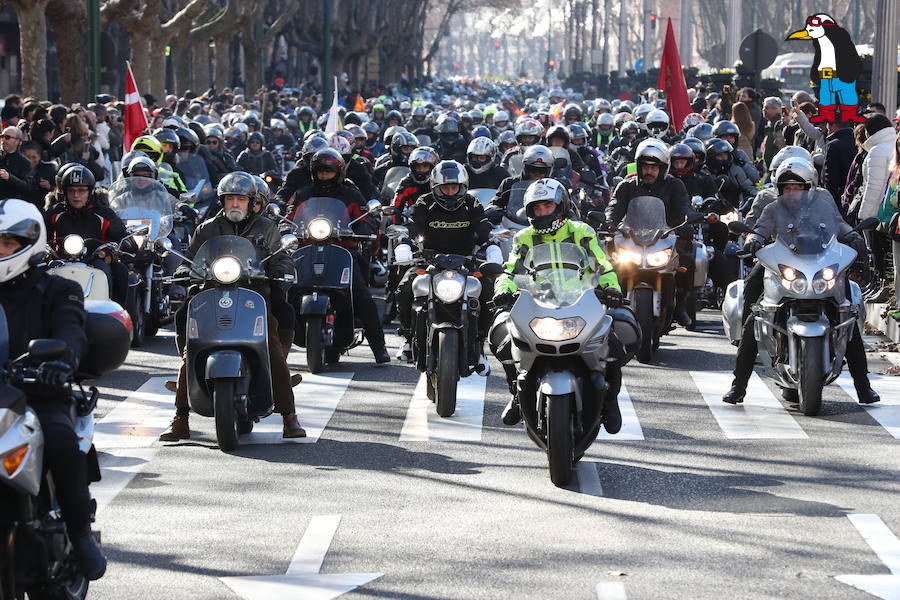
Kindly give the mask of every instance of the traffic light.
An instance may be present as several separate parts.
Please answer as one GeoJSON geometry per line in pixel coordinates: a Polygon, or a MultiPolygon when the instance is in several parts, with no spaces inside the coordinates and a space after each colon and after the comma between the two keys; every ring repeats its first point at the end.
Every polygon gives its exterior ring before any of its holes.
{"type": "Polygon", "coordinates": [[[455,63],[454,62],[453,67],[455,70],[459,70],[461,68],[461,64],[459,63],[455,63]]]}
{"type": "Polygon", "coordinates": [[[550,68],[554,68],[556,65],[556,61],[554,60],[551,60],[547,61],[547,66],[550,68]]]}
{"type": "Polygon", "coordinates": [[[654,13],[650,13],[649,17],[651,28],[655,30],[657,26],[657,15],[654,13]]]}
{"type": "Polygon", "coordinates": [[[171,53],[171,46],[166,44],[164,52],[165,57],[170,57],[171,53]]]}
{"type": "Polygon", "coordinates": [[[501,42],[499,41],[494,41],[493,46],[494,44],[495,49],[499,49],[501,46],[501,42]]]}

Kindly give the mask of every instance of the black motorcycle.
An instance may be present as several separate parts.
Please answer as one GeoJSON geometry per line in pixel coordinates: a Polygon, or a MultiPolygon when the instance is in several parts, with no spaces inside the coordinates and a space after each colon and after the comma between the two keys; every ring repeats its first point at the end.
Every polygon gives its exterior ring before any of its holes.
{"type": "Polygon", "coordinates": [[[339,199],[314,196],[300,204],[292,224],[297,235],[306,245],[296,250],[292,256],[297,274],[296,282],[289,294],[289,300],[296,311],[295,344],[306,349],[307,364],[311,373],[319,373],[329,364],[338,362],[341,354],[363,342],[362,328],[357,326],[354,315],[352,292],[353,271],[357,267],[352,252],[340,244],[373,241],[377,236],[355,234],[352,228],[354,224],[369,215],[378,215],[383,206],[376,200],[370,201],[367,214],[354,220],[349,217],[347,206],[339,199]]]}
{"type": "MultiPolygon", "coordinates": [[[[206,288],[189,300],[187,316],[186,355],[185,359],[189,401],[193,411],[203,416],[214,417],[217,440],[222,451],[232,451],[239,445],[238,435],[251,432],[255,423],[273,412],[273,398],[268,345],[267,311],[264,297],[248,287],[254,280],[267,280],[263,265],[272,255],[261,259],[258,249],[247,238],[236,236],[217,236],[207,240],[200,248],[191,262],[190,281],[206,288]]],[[[283,236],[280,252],[292,249],[296,244],[295,236],[283,236]]],[[[159,244],[170,252],[172,242],[165,237],[159,244]]]]}

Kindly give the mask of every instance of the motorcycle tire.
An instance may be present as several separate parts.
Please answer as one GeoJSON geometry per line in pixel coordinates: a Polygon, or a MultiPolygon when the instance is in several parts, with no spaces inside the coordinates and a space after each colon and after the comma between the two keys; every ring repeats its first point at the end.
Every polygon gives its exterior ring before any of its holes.
{"type": "Polygon", "coordinates": [[[636,319],[641,331],[641,338],[640,345],[636,354],[637,362],[644,363],[649,363],[652,359],[655,334],[653,311],[653,290],[645,288],[639,288],[634,290],[633,299],[633,306],[636,319]]]}
{"type": "Polygon", "coordinates": [[[147,311],[144,317],[144,334],[145,338],[151,338],[156,336],[160,328],[161,318],[159,305],[161,292],[157,287],[151,294],[151,306],[147,307],[147,311]]]}
{"type": "Polygon", "coordinates": [[[824,338],[800,338],[799,367],[799,409],[807,416],[816,416],[821,410],[824,382],[823,345],[824,338]]]}
{"type": "Polygon", "coordinates": [[[435,384],[435,376],[426,373],[426,395],[429,400],[434,403],[436,399],[435,384]]]}
{"type": "Polygon", "coordinates": [[[565,487],[570,483],[575,460],[574,453],[574,432],[571,394],[544,396],[544,403],[546,414],[547,455],[551,481],[558,487],[565,487]]]}
{"type": "Polygon", "coordinates": [[[439,416],[446,418],[452,416],[456,409],[456,400],[459,371],[458,363],[459,359],[459,337],[456,331],[443,330],[438,332],[438,358],[435,376],[436,384],[436,409],[439,416]]]}
{"type": "Polygon", "coordinates": [[[133,331],[132,338],[132,343],[131,345],[134,349],[140,347],[145,343],[146,331],[145,313],[142,306],[142,302],[138,299],[135,302],[132,310],[128,311],[132,320],[133,331]]]}
{"type": "Polygon", "coordinates": [[[338,363],[340,359],[341,355],[341,351],[334,349],[325,349],[325,362],[330,365],[338,363]]]}
{"type": "Polygon", "coordinates": [[[323,316],[309,316],[306,321],[306,353],[307,365],[310,373],[316,374],[323,371],[326,363],[323,323],[323,316]]]}
{"type": "Polygon", "coordinates": [[[234,451],[238,447],[239,423],[235,406],[235,385],[233,381],[223,379],[215,381],[213,391],[213,399],[215,414],[215,423],[216,435],[220,449],[224,452],[234,451]]]}
{"type": "MultiPolygon", "coordinates": [[[[30,600],[85,600],[88,594],[89,582],[84,576],[78,574],[73,576],[73,579],[64,585],[55,585],[29,590],[27,595],[30,600]]],[[[74,560],[73,556],[70,560],[74,560]]]]}
{"type": "Polygon", "coordinates": [[[248,434],[252,432],[255,424],[252,419],[249,419],[245,421],[240,421],[238,424],[238,432],[240,435],[244,435],[248,434]]]}
{"type": "Polygon", "coordinates": [[[692,290],[687,293],[684,301],[685,303],[685,310],[692,322],[685,329],[688,331],[696,331],[696,319],[698,309],[697,290],[692,290]]]}

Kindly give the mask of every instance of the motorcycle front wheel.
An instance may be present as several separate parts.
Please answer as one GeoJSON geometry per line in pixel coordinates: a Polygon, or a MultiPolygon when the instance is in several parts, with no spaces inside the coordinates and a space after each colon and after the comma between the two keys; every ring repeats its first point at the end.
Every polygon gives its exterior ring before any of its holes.
{"type": "Polygon", "coordinates": [[[807,416],[815,416],[820,412],[824,382],[823,345],[824,339],[819,337],[800,338],[799,369],[799,409],[807,416]]]}
{"type": "Polygon", "coordinates": [[[323,316],[309,316],[306,322],[306,355],[308,368],[311,373],[316,374],[322,372],[326,363],[323,324],[323,316]]]}
{"type": "Polygon", "coordinates": [[[445,418],[453,415],[456,408],[457,385],[459,374],[459,369],[458,365],[459,355],[458,347],[459,337],[456,331],[450,330],[443,330],[438,332],[438,357],[435,375],[436,383],[436,408],[438,415],[445,418]]]}
{"type": "Polygon", "coordinates": [[[572,394],[545,396],[546,425],[547,437],[547,454],[551,481],[558,487],[564,487],[570,483],[574,460],[574,434],[572,406],[572,394]]]}
{"type": "Polygon", "coordinates": [[[654,332],[653,303],[653,290],[646,288],[639,288],[634,290],[633,299],[634,312],[641,331],[641,341],[637,354],[637,358],[640,363],[649,363],[652,359],[655,333],[654,332]]]}
{"type": "Polygon", "coordinates": [[[50,586],[28,591],[27,597],[31,600],[85,600],[88,594],[89,582],[82,574],[72,575],[72,579],[65,584],[50,586]]]}
{"type": "Polygon", "coordinates": [[[235,450],[238,446],[239,425],[236,412],[235,401],[235,385],[233,381],[223,379],[215,381],[213,389],[213,397],[215,416],[215,424],[216,434],[220,449],[226,453],[235,450]]]}

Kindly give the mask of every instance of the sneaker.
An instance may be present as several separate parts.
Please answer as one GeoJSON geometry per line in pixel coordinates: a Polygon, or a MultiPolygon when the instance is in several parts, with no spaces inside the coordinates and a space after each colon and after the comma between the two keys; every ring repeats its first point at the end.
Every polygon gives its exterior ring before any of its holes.
{"type": "Polygon", "coordinates": [[[398,351],[395,356],[396,359],[407,363],[412,362],[413,358],[412,355],[411,346],[409,342],[405,342],[401,348],[398,351]]]}
{"type": "Polygon", "coordinates": [[[475,372],[481,376],[486,377],[490,374],[491,370],[490,365],[487,358],[483,352],[479,358],[478,362],[475,367],[475,372]]]}

